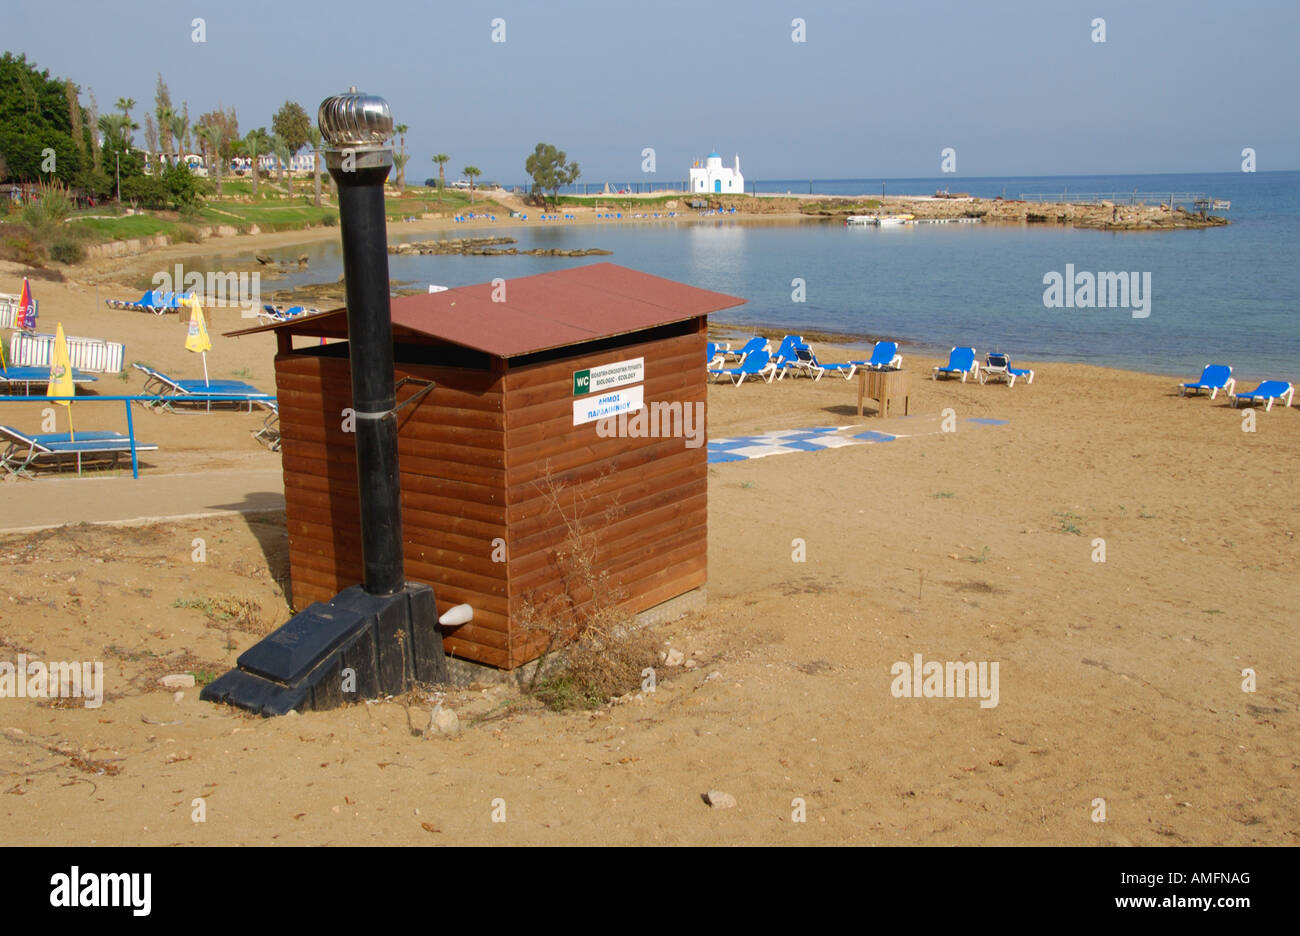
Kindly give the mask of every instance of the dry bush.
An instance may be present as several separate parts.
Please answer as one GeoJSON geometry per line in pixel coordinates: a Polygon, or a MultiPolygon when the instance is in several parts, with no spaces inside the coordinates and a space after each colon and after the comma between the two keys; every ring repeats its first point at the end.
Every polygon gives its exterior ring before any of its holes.
{"type": "MultiPolygon", "coordinates": [[[[647,631],[635,629],[632,615],[621,606],[627,595],[600,568],[598,544],[588,525],[592,522],[586,505],[605,476],[575,487],[556,482],[548,471],[537,486],[563,521],[566,531],[565,539],[552,551],[552,560],[558,572],[558,588],[528,596],[516,618],[527,644],[542,636],[546,648],[536,663],[529,689],[552,708],[594,707],[641,686],[642,671],[656,663],[656,641],[647,631]],[[559,666],[547,666],[552,657],[559,657],[559,666]]],[[[616,503],[598,514],[603,526],[616,521],[624,511],[616,503]]]]}
{"type": "Polygon", "coordinates": [[[260,604],[251,598],[236,596],[218,596],[190,599],[178,599],[172,606],[199,610],[206,616],[208,625],[227,633],[231,630],[238,630],[256,636],[264,636],[274,629],[262,617],[260,604]]]}

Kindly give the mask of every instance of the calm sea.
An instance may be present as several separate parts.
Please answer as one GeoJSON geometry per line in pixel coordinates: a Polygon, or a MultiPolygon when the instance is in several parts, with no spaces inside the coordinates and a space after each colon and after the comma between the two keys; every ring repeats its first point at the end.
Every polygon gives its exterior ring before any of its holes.
{"type": "MultiPolygon", "coordinates": [[[[1075,361],[1164,374],[1191,374],[1208,362],[1230,363],[1240,376],[1300,380],[1300,172],[1013,178],[946,178],[885,180],[887,194],[931,194],[941,187],[985,197],[1033,193],[1200,192],[1231,201],[1230,227],[1193,231],[1113,233],[1048,226],[921,225],[892,228],[851,228],[835,223],[749,225],[726,219],[571,225],[545,222],[518,229],[519,247],[604,248],[614,252],[607,258],[413,256],[390,258],[393,279],[456,286],[564,268],[602,259],[749,300],[746,305],[714,316],[716,322],[842,333],[869,339],[886,336],[925,350],[962,345],[1005,350],[1023,359],[1075,361]],[[1052,309],[1044,307],[1044,274],[1064,271],[1069,263],[1078,271],[1151,273],[1150,315],[1135,319],[1128,308],[1052,309]],[[804,281],[804,302],[795,301],[795,279],[804,281]]],[[[311,246],[311,272],[293,277],[294,282],[334,281],[342,269],[337,243],[311,246]]],[[[814,191],[843,195],[880,194],[881,180],[814,180],[814,191]]],[[[808,182],[759,182],[759,191],[808,191],[808,182]]],[[[304,251],[294,247],[280,252],[286,259],[304,251]]],[[[477,226],[466,225],[454,234],[469,235],[477,226]]]]}

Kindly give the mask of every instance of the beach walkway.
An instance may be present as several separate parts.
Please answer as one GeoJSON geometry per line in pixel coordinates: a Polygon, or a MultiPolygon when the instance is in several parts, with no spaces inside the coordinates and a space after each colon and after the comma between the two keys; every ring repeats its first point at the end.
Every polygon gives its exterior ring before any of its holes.
{"type": "Polygon", "coordinates": [[[34,481],[21,480],[0,485],[0,533],[24,532],[79,522],[132,524],[279,510],[284,509],[283,472],[278,468],[255,470],[239,469],[177,474],[149,474],[133,480],[130,476],[94,477],[43,477],[34,481]]]}
{"type": "MultiPolygon", "coordinates": [[[[868,429],[858,425],[847,427],[827,426],[775,431],[753,435],[708,440],[708,464],[750,460],[774,455],[813,451],[857,445],[890,442],[905,438],[939,434],[942,428],[915,432],[886,432],[868,429]]],[[[971,427],[1005,425],[1007,420],[970,417],[962,421],[971,427]]],[[[903,417],[899,422],[918,417],[903,417]]]]}

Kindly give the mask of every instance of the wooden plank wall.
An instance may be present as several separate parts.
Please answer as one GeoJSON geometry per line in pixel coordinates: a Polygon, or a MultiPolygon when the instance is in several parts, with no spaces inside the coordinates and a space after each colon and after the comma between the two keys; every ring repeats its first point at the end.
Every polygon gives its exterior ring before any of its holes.
{"type": "MultiPolygon", "coordinates": [[[[643,356],[645,360],[644,401],[689,404],[706,401],[705,335],[701,318],[694,332],[553,362],[509,368],[505,375],[507,520],[511,614],[517,616],[527,601],[537,607],[565,586],[554,554],[570,534],[565,517],[580,519],[595,545],[596,571],[605,574],[627,611],[639,612],[707,582],[707,447],[687,448],[684,438],[599,438],[595,423],[573,426],[573,371],[643,356]],[[555,508],[554,490],[563,509],[555,508]]],[[[511,667],[537,657],[546,637],[512,628],[511,667]]]]}
{"type": "MultiPolygon", "coordinates": [[[[475,621],[457,629],[443,643],[450,654],[501,667],[509,667],[507,563],[492,561],[492,540],[506,537],[503,394],[500,375],[484,371],[398,363],[395,375],[435,379],[439,386],[422,401],[399,413],[399,441],[406,572],[409,579],[434,585],[440,613],[456,603],[469,602],[475,609],[475,621]]],[[[350,366],[346,358],[297,353],[276,356],[293,607],[301,610],[313,601],[326,601],[362,577],[354,437],[342,431],[342,410],[351,405],[350,366]]],[[[420,389],[410,385],[399,390],[399,403],[420,389]]]]}

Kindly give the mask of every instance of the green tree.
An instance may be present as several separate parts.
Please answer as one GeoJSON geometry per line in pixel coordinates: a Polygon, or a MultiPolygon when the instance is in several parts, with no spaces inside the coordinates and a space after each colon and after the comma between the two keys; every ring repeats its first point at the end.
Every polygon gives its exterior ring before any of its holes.
{"type": "Polygon", "coordinates": [[[106,183],[111,181],[113,186],[95,194],[107,195],[111,192],[121,199],[120,180],[128,180],[144,174],[143,161],[130,143],[130,119],[124,114],[106,114],[99,117],[98,126],[104,137],[103,150],[103,163],[106,183]]]}
{"type": "Polygon", "coordinates": [[[183,164],[185,155],[184,146],[184,141],[189,129],[189,119],[182,114],[172,114],[168,124],[171,132],[175,149],[175,165],[183,164]]]}
{"type": "Polygon", "coordinates": [[[127,144],[129,119],[122,114],[104,114],[98,118],[98,128],[103,135],[105,148],[123,149],[127,144]]]}
{"type": "Polygon", "coordinates": [[[444,166],[450,160],[450,156],[444,153],[440,153],[432,156],[432,161],[438,165],[439,177],[438,184],[439,198],[440,204],[443,199],[443,193],[445,186],[444,166]]]}
{"type": "Polygon", "coordinates": [[[397,178],[397,184],[399,191],[404,190],[405,182],[404,169],[410,157],[406,157],[405,140],[405,135],[409,128],[409,126],[403,123],[394,125],[394,131],[400,141],[399,155],[403,157],[400,161],[395,157],[394,162],[398,171],[397,178]]]}
{"type": "Polygon", "coordinates": [[[164,166],[160,174],[153,176],[141,175],[122,182],[123,197],[147,208],[161,209],[172,208],[176,209],[195,208],[202,204],[199,182],[186,165],[164,166]]]}
{"type": "Polygon", "coordinates": [[[394,166],[397,172],[397,184],[399,192],[404,190],[404,174],[405,168],[410,158],[409,154],[398,152],[393,155],[394,166]]]}
{"type": "Polygon", "coordinates": [[[16,57],[6,52],[0,59],[0,180],[31,182],[56,176],[66,181],[79,179],[87,162],[84,133],[80,145],[74,139],[72,120],[73,110],[84,122],[80,107],[70,107],[67,82],[50,76],[48,70],[40,71],[23,56],[16,57]],[[46,150],[53,150],[55,157],[53,172],[49,170],[46,150]]]}
{"type": "Polygon", "coordinates": [[[221,196],[223,191],[222,178],[222,158],[220,152],[220,148],[222,144],[222,129],[218,126],[211,124],[200,124],[195,131],[203,145],[205,161],[210,172],[215,168],[215,181],[217,196],[221,196]]]}
{"type": "Polygon", "coordinates": [[[207,141],[210,150],[220,169],[217,179],[218,194],[221,193],[221,175],[231,159],[236,155],[235,150],[240,140],[236,113],[234,108],[227,109],[219,108],[201,115],[195,127],[196,134],[207,141]],[[215,140],[209,135],[205,137],[203,131],[206,126],[216,129],[215,140]]]}
{"type": "Polygon", "coordinates": [[[292,101],[287,101],[272,118],[272,132],[284,141],[289,149],[290,155],[296,154],[308,141],[311,124],[310,118],[302,106],[292,101]]]}
{"type": "Polygon", "coordinates": [[[93,90],[89,92],[90,106],[87,111],[88,119],[86,126],[86,135],[90,143],[92,162],[92,171],[98,173],[101,169],[101,149],[97,130],[99,113],[96,99],[93,90]]]}
{"type": "Polygon", "coordinates": [[[79,89],[70,79],[65,81],[64,90],[69,114],[70,132],[74,145],[84,157],[86,150],[86,145],[82,110],[79,99],[79,89]]]}
{"type": "Polygon", "coordinates": [[[313,150],[314,203],[317,208],[321,207],[321,175],[320,171],[321,149],[323,138],[321,132],[317,126],[310,126],[308,139],[312,146],[313,150]]]}
{"type": "Polygon", "coordinates": [[[539,142],[534,151],[526,160],[525,170],[533,180],[533,193],[536,197],[550,191],[554,203],[558,204],[558,192],[561,187],[574,183],[580,176],[580,170],[577,162],[567,162],[566,152],[558,150],[554,145],[539,142]]]}
{"type": "Polygon", "coordinates": [[[255,201],[258,197],[258,181],[260,173],[258,161],[259,155],[270,151],[270,138],[263,126],[249,132],[244,139],[244,148],[251,161],[252,185],[252,196],[255,201]]]}
{"type": "Polygon", "coordinates": [[[161,73],[158,73],[155,92],[155,108],[154,113],[157,123],[160,149],[164,153],[170,152],[172,148],[172,139],[171,122],[175,114],[169,92],[161,73]]]}
{"type": "MultiPolygon", "coordinates": [[[[277,179],[281,184],[285,184],[285,174],[293,152],[288,141],[278,134],[272,134],[270,138],[270,150],[277,158],[277,179]]],[[[292,198],[292,175],[290,172],[287,183],[287,193],[292,198]]]]}
{"type": "MultiPolygon", "coordinates": [[[[136,106],[137,102],[132,98],[127,97],[125,98],[119,97],[114,108],[121,111],[129,125],[129,133],[139,129],[139,125],[135,124],[131,115],[131,110],[136,106]]],[[[128,135],[127,142],[129,146],[132,142],[131,137],[128,135]]]]}
{"type": "Polygon", "coordinates": [[[146,112],[144,130],[146,146],[146,152],[148,157],[150,172],[160,171],[161,166],[155,166],[155,159],[159,156],[160,148],[158,131],[152,113],[146,112]]]}
{"type": "Polygon", "coordinates": [[[471,165],[463,168],[462,172],[470,181],[470,202],[474,202],[475,178],[482,174],[480,169],[475,166],[471,165]]]}

